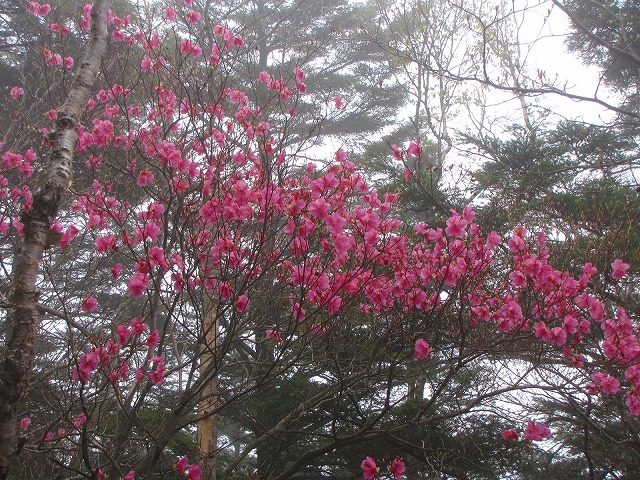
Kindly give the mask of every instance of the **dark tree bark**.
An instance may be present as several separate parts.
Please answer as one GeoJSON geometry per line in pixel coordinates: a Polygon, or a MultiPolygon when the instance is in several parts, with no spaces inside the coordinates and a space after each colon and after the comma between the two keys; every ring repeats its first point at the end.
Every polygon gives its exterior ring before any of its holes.
{"type": "Polygon", "coordinates": [[[12,329],[3,355],[4,359],[0,367],[0,480],[8,479],[10,458],[16,451],[17,408],[27,389],[35,352],[35,338],[39,317],[36,283],[50,227],[56,217],[65,192],[68,188],[72,176],[73,158],[80,118],[107,51],[107,16],[110,0],[95,0],[92,8],[90,38],[72,87],[58,114],[55,133],[51,148],[42,186],[34,197],[32,208],[22,214],[25,235],[21,246],[14,260],[14,269],[11,290],[12,309],[9,324],[12,329]]]}

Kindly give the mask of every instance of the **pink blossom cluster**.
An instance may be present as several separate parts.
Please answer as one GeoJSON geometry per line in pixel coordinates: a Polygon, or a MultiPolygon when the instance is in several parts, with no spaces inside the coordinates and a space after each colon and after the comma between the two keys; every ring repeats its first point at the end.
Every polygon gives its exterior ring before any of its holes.
{"type": "Polygon", "coordinates": [[[28,12],[34,15],[43,17],[47,15],[51,10],[50,4],[41,4],[37,2],[29,0],[29,5],[27,9],[28,12]]]}
{"type": "MultiPolygon", "coordinates": [[[[142,337],[148,328],[141,317],[136,317],[127,325],[121,324],[116,327],[116,340],[107,340],[104,345],[96,346],[87,352],[78,356],[74,366],[71,371],[71,376],[73,380],[84,385],[88,383],[95,372],[100,371],[108,378],[109,382],[115,385],[120,381],[128,378],[130,367],[128,361],[121,358],[123,348],[128,347],[132,351],[146,347],[149,352],[157,347],[160,337],[159,333],[156,329],[148,335],[143,342],[142,337]]],[[[153,368],[149,368],[148,377],[153,384],[161,384],[164,380],[166,369],[164,356],[151,356],[148,362],[153,368]]],[[[90,313],[95,304],[95,298],[87,297],[82,305],[82,310],[90,313]]],[[[145,374],[142,368],[136,368],[135,381],[140,382],[145,374]]]]}
{"type": "Polygon", "coordinates": [[[58,53],[55,53],[50,50],[46,48],[43,48],[43,54],[47,65],[54,66],[60,66],[69,69],[73,67],[74,61],[72,57],[68,56],[64,57],[58,53]]]}
{"type": "MultiPolygon", "coordinates": [[[[544,424],[533,421],[529,421],[526,429],[524,433],[524,438],[531,441],[541,441],[551,436],[551,430],[544,424]]],[[[520,440],[520,435],[516,429],[508,429],[501,432],[501,435],[504,440],[508,442],[514,442],[520,440]]]]}
{"type": "MultiPolygon", "coordinates": [[[[370,457],[366,457],[361,463],[361,468],[363,472],[363,475],[366,480],[373,480],[379,478],[381,472],[374,458],[370,457]]],[[[401,479],[406,470],[406,466],[401,457],[396,457],[387,467],[389,473],[397,480],[401,479]]]]}
{"type": "Polygon", "coordinates": [[[187,480],[200,480],[202,472],[201,468],[197,464],[193,464],[189,465],[188,458],[184,455],[176,464],[176,468],[179,473],[186,476],[187,480]]]}
{"type": "Polygon", "coordinates": [[[10,93],[11,98],[15,100],[19,99],[23,94],[24,96],[24,89],[20,87],[16,86],[15,86],[11,88],[10,93]]]}

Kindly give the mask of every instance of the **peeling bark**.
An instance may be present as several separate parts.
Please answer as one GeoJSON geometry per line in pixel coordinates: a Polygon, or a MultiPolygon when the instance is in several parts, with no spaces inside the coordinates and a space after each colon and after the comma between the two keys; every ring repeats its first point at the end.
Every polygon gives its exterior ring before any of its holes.
{"type": "Polygon", "coordinates": [[[36,283],[51,224],[55,221],[59,207],[72,177],[73,158],[80,119],[107,50],[107,14],[110,0],[95,0],[92,10],[90,38],[72,87],[64,103],[58,112],[55,135],[44,175],[44,183],[34,197],[32,208],[22,214],[25,235],[21,246],[15,258],[11,292],[12,309],[9,321],[12,330],[7,343],[0,368],[0,480],[7,480],[9,473],[9,462],[16,449],[17,410],[19,403],[26,393],[33,364],[36,331],[39,320],[38,293],[36,289],[36,283]]]}

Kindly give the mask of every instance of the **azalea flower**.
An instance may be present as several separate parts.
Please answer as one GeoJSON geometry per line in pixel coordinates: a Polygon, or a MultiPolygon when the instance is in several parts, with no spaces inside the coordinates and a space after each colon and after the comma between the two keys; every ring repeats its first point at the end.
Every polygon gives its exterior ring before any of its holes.
{"type": "Polygon", "coordinates": [[[400,457],[396,457],[389,467],[389,471],[393,474],[394,478],[397,480],[401,479],[403,473],[405,472],[406,468],[405,464],[400,457]]]}
{"type": "Polygon", "coordinates": [[[371,480],[375,479],[378,475],[380,469],[377,466],[375,460],[371,457],[366,457],[366,459],[362,461],[361,466],[362,471],[363,469],[363,475],[366,480],[371,480]]]}
{"type": "Polygon", "coordinates": [[[620,259],[616,259],[611,265],[613,270],[612,277],[617,280],[623,278],[626,274],[627,270],[630,268],[630,264],[625,263],[620,259]]]}
{"type": "Polygon", "coordinates": [[[429,344],[423,339],[419,338],[415,343],[414,357],[420,359],[426,359],[430,356],[431,352],[431,348],[429,344]]]}
{"type": "Polygon", "coordinates": [[[537,423],[533,421],[529,421],[528,426],[524,434],[525,438],[532,441],[540,441],[546,438],[550,437],[551,433],[549,429],[546,425],[541,423],[537,423]]]}
{"type": "Polygon", "coordinates": [[[519,438],[519,434],[516,430],[512,429],[507,429],[509,430],[504,430],[501,434],[503,439],[509,442],[513,442],[518,440],[519,438]]]}

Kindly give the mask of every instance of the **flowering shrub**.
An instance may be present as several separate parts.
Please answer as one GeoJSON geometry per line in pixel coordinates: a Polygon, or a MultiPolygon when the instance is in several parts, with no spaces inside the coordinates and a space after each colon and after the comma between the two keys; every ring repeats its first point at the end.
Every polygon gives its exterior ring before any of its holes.
{"type": "MultiPolygon", "coordinates": [[[[553,268],[544,233],[534,237],[520,227],[504,242],[496,232],[482,232],[471,206],[452,211],[442,225],[405,225],[393,214],[399,195],[373,190],[341,147],[324,163],[298,159],[287,125],[295,116],[299,98],[307,93],[305,71],[298,65],[285,72],[262,71],[251,81],[258,95],[234,82],[219,82],[246,44],[233,29],[217,24],[205,35],[200,27],[204,16],[190,3],[165,7],[152,28],[109,13],[110,38],[128,53],[116,61],[135,70],[122,86],[108,75],[85,103],[74,152],[80,171],[58,221],[47,226],[54,241],[45,259],[38,307],[53,318],[44,325],[57,352],[48,354],[60,367],[41,383],[56,386],[58,410],[11,420],[30,436],[36,450],[61,459],[73,454],[83,462],[69,467],[90,475],[132,478],[151,473],[179,433],[198,431],[199,460],[212,462],[223,448],[235,446],[241,451],[221,475],[227,479],[246,457],[306,419],[307,409],[325,416],[325,404],[334,408],[331,432],[311,422],[307,434],[314,447],[285,470],[285,474],[367,434],[382,439],[384,423],[412,396],[424,403],[413,422],[429,424],[428,410],[453,393],[452,377],[480,359],[491,358],[503,343],[535,338],[546,356],[559,352],[569,367],[592,379],[583,385],[586,394],[621,395],[632,415],[640,414],[637,328],[622,309],[612,313],[588,288],[598,270],[588,263],[578,278],[553,268]],[[300,409],[294,408],[269,427],[253,425],[253,431],[221,436],[219,445],[209,445],[201,437],[216,417],[243,406],[281,379],[298,377],[319,379],[302,394],[300,409]],[[356,421],[340,417],[341,407],[359,411],[365,404],[368,410],[356,421]],[[432,383],[418,392],[409,379],[419,377],[432,383]],[[587,341],[595,328],[602,332],[601,342],[587,341]],[[601,348],[606,362],[590,362],[601,348]],[[436,366],[448,374],[432,373],[436,366]]],[[[0,191],[4,275],[11,274],[10,247],[19,237],[31,242],[34,213],[43,207],[30,179],[42,166],[33,148],[46,151],[55,136],[45,135],[35,147],[25,148],[18,140],[2,145],[0,191]]],[[[399,456],[383,469],[368,455],[360,464],[364,478],[402,477],[407,466],[399,456]]],[[[507,383],[464,396],[457,414],[462,416],[484,400],[521,387],[507,383]]],[[[74,67],[74,61],[49,47],[42,49],[41,62],[55,77],[74,67]]],[[[422,155],[422,146],[412,141],[406,148],[393,145],[390,154],[403,164],[408,182],[414,174],[404,160],[422,155]]],[[[208,466],[188,462],[182,451],[174,462],[179,475],[196,480],[208,466]]],[[[530,421],[523,438],[537,442],[552,436],[547,425],[530,421]]],[[[612,279],[624,279],[631,267],[618,258],[612,264],[612,279]]],[[[89,28],[92,6],[86,5],[79,24],[50,30],[89,28]]],[[[50,14],[50,6],[30,2],[28,12],[39,17],[50,14]]],[[[29,94],[16,85],[8,94],[15,103],[29,94]]],[[[503,441],[517,442],[520,433],[512,429],[502,431],[503,441]]],[[[47,107],[42,116],[58,120],[60,113],[47,107]]],[[[335,95],[332,107],[339,111],[346,103],[335,95]]]]}

